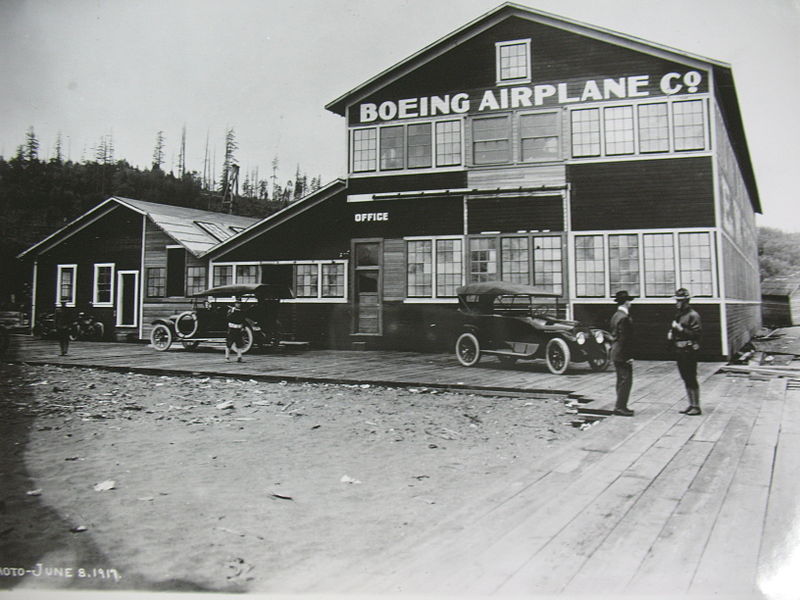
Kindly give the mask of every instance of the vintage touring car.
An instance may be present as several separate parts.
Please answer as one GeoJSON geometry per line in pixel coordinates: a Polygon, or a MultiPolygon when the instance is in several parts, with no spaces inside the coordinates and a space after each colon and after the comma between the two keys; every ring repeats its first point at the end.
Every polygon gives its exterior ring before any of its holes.
{"type": "Polygon", "coordinates": [[[461,322],[455,346],[455,355],[463,366],[475,366],[483,354],[496,356],[503,364],[510,365],[519,360],[544,359],[549,370],[555,374],[563,374],[572,362],[587,362],[593,371],[602,371],[608,367],[611,335],[602,329],[562,318],[565,308],[558,303],[558,295],[538,287],[500,281],[488,281],[468,284],[457,289],[461,322]]]}
{"type": "Polygon", "coordinates": [[[203,342],[221,343],[225,341],[227,330],[227,314],[231,303],[238,300],[244,300],[245,322],[243,326],[241,352],[246,353],[255,345],[263,347],[277,346],[280,342],[279,336],[280,326],[277,319],[280,300],[293,297],[291,290],[285,286],[274,284],[242,284],[220,286],[208,289],[193,295],[194,305],[192,309],[168,317],[154,320],[150,338],[153,348],[159,351],[167,351],[175,341],[179,341],[186,350],[194,350],[203,342]]]}

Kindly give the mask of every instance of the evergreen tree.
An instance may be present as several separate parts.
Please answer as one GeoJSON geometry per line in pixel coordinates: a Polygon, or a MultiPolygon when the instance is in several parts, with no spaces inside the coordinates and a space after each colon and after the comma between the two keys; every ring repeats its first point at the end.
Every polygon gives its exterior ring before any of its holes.
{"type": "Polygon", "coordinates": [[[38,160],[39,141],[36,137],[33,126],[30,126],[26,134],[26,141],[24,149],[24,159],[29,162],[33,162],[38,160]]]}
{"type": "Polygon", "coordinates": [[[161,170],[164,160],[164,132],[160,130],[156,133],[156,138],[152,160],[152,170],[161,170]]]}

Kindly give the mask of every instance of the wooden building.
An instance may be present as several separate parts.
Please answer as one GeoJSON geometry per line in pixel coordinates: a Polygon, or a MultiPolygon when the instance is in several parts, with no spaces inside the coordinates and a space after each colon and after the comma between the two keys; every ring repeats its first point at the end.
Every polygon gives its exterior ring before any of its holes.
{"type": "Polygon", "coordinates": [[[766,279],[761,283],[762,303],[762,317],[764,325],[770,327],[783,327],[800,325],[800,272],[789,276],[773,277],[766,279]]]}
{"type": "Polygon", "coordinates": [[[561,295],[572,317],[600,325],[607,323],[615,291],[625,289],[637,297],[634,307],[640,358],[665,355],[665,333],[675,308],[671,298],[677,287],[688,287],[704,323],[703,355],[708,358],[731,356],[761,325],[755,218],[760,206],[730,65],[507,2],[330,102],[326,108],[345,118],[348,176],[214,248],[208,255],[212,271],[235,279],[238,266],[261,266],[265,280],[276,276],[293,285],[297,299],[286,306],[299,336],[336,347],[448,348],[456,303],[455,290],[464,282],[497,279],[545,286],[561,295]]]}
{"type": "Polygon", "coordinates": [[[32,324],[40,313],[52,312],[62,299],[77,310],[88,310],[103,322],[108,337],[118,339],[148,339],[151,320],[191,307],[187,296],[207,287],[207,263],[202,257],[209,249],[253,224],[258,219],[153,203],[112,196],[18,256],[32,263],[32,324]]]}

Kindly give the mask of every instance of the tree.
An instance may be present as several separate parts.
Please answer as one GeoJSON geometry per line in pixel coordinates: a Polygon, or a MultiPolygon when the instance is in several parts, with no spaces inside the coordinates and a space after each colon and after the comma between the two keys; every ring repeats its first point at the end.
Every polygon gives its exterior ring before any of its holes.
{"type": "Polygon", "coordinates": [[[152,159],[152,170],[161,170],[164,160],[164,132],[159,130],[156,135],[156,139],[152,159]]]}
{"type": "Polygon", "coordinates": [[[186,128],[185,123],[182,128],[181,141],[178,162],[178,171],[181,178],[185,175],[186,169],[186,128]]]}
{"type": "Polygon", "coordinates": [[[26,140],[24,148],[24,159],[29,162],[33,162],[38,160],[39,141],[36,137],[33,126],[30,126],[26,134],[26,140]]]}
{"type": "Polygon", "coordinates": [[[58,132],[56,139],[54,150],[54,156],[53,158],[54,162],[59,163],[59,164],[63,162],[63,149],[62,136],[61,132],[58,132]]]}
{"type": "Polygon", "coordinates": [[[758,231],[758,250],[760,271],[762,280],[770,277],[791,275],[800,271],[800,233],[790,233],[775,228],[765,227],[760,227],[758,231]]]}
{"type": "Polygon", "coordinates": [[[230,128],[226,133],[225,140],[225,155],[223,165],[223,169],[221,185],[221,191],[225,192],[230,182],[234,165],[238,165],[234,154],[238,146],[236,141],[234,129],[230,128]]]}

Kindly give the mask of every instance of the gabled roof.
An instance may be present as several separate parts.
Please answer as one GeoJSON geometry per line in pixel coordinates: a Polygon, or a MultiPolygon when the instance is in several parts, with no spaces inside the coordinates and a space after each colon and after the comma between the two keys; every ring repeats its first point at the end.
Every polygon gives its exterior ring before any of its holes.
{"type": "Polygon", "coordinates": [[[800,271],[789,275],[770,277],[761,282],[761,292],[762,296],[791,296],[800,289],[800,271]]]}
{"type": "Polygon", "coordinates": [[[724,62],[683,51],[604,28],[584,23],[510,2],[506,2],[488,12],[354,88],[327,104],[325,108],[344,117],[347,107],[362,100],[501,22],[510,18],[521,18],[665,59],[712,71],[714,75],[715,89],[722,115],[731,138],[731,142],[742,172],[755,212],[762,213],[757,186],[745,135],[730,65],[724,62]]]}
{"type": "Polygon", "coordinates": [[[214,258],[243,244],[315,206],[346,190],[346,182],[341,179],[336,179],[325,186],[305,196],[263,219],[256,224],[219,244],[207,253],[209,257],[214,258]]]}
{"type": "Polygon", "coordinates": [[[219,243],[256,223],[259,219],[228,214],[149,202],[121,197],[110,197],[36,244],[19,254],[18,259],[32,253],[42,253],[75,234],[87,225],[121,207],[127,208],[145,216],[173,240],[198,258],[219,243]]]}

